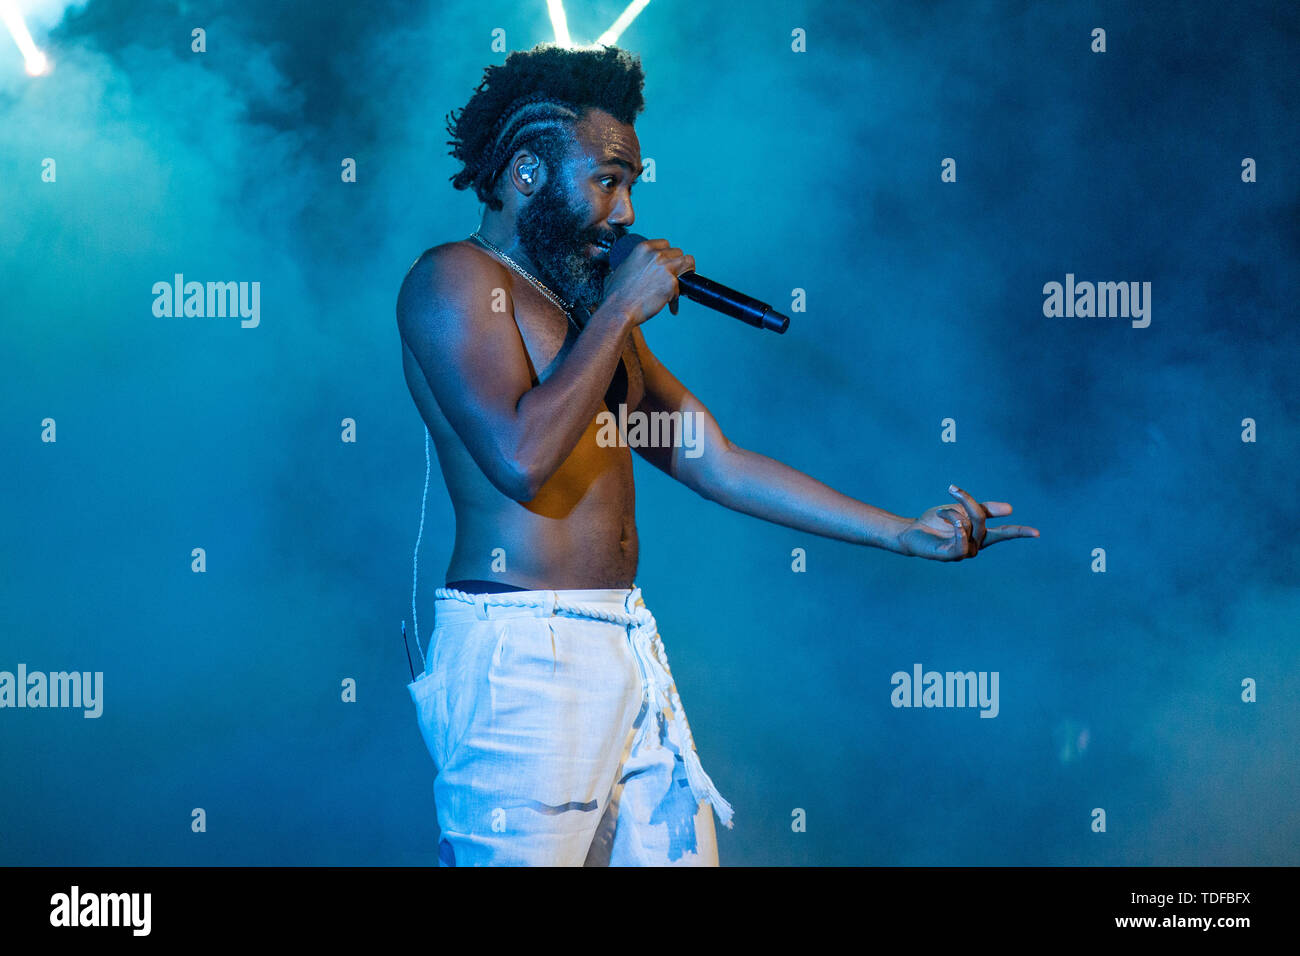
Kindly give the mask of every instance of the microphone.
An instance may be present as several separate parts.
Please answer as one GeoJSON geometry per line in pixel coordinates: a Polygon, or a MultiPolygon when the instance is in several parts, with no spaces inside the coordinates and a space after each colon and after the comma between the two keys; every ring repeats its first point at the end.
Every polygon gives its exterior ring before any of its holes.
{"type": "MultiPolygon", "coordinates": [[[[698,303],[756,327],[768,329],[784,334],[791,319],[775,311],[770,305],[703,277],[691,270],[677,276],[680,292],[698,303]]],[[[624,262],[638,244],[647,240],[644,235],[628,233],[615,242],[609,254],[609,263],[611,272],[624,262]]]]}

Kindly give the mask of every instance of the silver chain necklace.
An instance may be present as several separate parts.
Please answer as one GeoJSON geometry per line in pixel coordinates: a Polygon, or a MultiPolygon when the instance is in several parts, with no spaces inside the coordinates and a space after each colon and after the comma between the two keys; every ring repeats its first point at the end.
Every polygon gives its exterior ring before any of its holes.
{"type": "Polygon", "coordinates": [[[572,308],[538,279],[523,268],[502,250],[475,230],[469,238],[477,241],[505,261],[511,268],[522,276],[550,301],[563,311],[571,324],[580,334],[582,330],[572,315],[572,308]]]}

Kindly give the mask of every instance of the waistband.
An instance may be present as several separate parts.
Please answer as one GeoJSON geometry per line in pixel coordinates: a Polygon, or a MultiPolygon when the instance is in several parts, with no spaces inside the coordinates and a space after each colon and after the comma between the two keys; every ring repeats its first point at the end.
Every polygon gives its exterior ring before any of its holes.
{"type": "Polygon", "coordinates": [[[531,590],[494,593],[471,593],[455,589],[440,588],[435,591],[435,628],[440,624],[454,624],[474,620],[483,620],[522,616],[546,617],[556,615],[587,617],[624,625],[633,623],[638,608],[645,608],[639,587],[634,585],[629,588],[548,590],[531,590]]]}

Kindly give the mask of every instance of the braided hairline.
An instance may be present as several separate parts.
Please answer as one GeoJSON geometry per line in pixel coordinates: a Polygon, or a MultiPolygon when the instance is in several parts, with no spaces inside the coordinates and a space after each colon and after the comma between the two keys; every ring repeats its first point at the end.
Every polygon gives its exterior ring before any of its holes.
{"type": "Polygon", "coordinates": [[[494,152],[494,147],[498,145],[505,126],[518,112],[534,104],[552,102],[558,105],[572,106],[566,102],[554,97],[544,91],[537,91],[519,97],[512,101],[502,111],[483,141],[485,145],[482,154],[486,157],[494,152]]]}
{"type": "Polygon", "coordinates": [[[484,150],[479,179],[487,192],[491,192],[509,157],[525,144],[548,133],[567,129],[580,118],[581,112],[572,103],[552,98],[543,93],[534,93],[513,102],[494,126],[489,147],[484,150]]]}

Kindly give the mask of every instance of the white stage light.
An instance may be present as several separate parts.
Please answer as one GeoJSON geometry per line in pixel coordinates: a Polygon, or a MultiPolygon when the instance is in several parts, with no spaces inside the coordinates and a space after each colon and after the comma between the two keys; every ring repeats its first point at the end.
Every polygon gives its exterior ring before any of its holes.
{"type": "Polygon", "coordinates": [[[29,75],[36,76],[47,72],[49,66],[48,59],[36,46],[21,14],[14,0],[0,0],[0,15],[24,58],[26,70],[29,75]]]}
{"type": "MultiPolygon", "coordinates": [[[[609,29],[602,33],[595,43],[584,49],[614,44],[625,30],[648,4],[651,0],[632,0],[609,29]]],[[[558,45],[571,49],[579,49],[578,45],[573,42],[567,24],[567,19],[562,0],[548,0],[547,5],[555,36],[555,41],[558,45]]]]}
{"type": "Polygon", "coordinates": [[[566,16],[562,0],[548,0],[547,5],[555,36],[555,40],[558,45],[565,47],[572,47],[572,43],[568,29],[566,16]]]}
{"type": "Polygon", "coordinates": [[[648,4],[651,0],[632,0],[612,26],[598,38],[597,43],[601,45],[614,45],[621,34],[648,4]]]}

